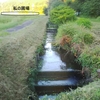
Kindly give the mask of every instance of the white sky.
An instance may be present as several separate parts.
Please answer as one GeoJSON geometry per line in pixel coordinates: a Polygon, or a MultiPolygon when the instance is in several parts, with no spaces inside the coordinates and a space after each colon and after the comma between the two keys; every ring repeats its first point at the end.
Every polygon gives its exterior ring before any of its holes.
{"type": "Polygon", "coordinates": [[[0,4],[1,3],[8,1],[9,0],[0,0],[0,4]]]}

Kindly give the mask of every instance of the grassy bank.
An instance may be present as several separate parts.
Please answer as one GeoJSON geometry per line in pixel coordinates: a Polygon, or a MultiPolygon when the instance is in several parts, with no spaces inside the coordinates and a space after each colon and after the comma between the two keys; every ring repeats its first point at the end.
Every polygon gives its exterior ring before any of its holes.
{"type": "Polygon", "coordinates": [[[90,83],[90,84],[85,86],[82,88],[79,87],[75,90],[73,91],[72,89],[69,93],[68,91],[60,93],[59,95],[53,95],[55,96],[54,99],[51,95],[51,97],[48,97],[46,94],[43,99],[39,99],[42,100],[99,100],[100,96],[100,88],[99,83],[100,85],[100,80],[98,80],[98,81],[90,83]]]}
{"type": "MultiPolygon", "coordinates": [[[[45,26],[47,21],[47,17],[43,16],[39,16],[35,18],[25,18],[26,21],[26,19],[28,20],[32,19],[34,22],[30,25],[16,32],[13,32],[13,34],[5,35],[7,36],[2,37],[2,41],[0,43],[0,80],[1,78],[0,85],[0,100],[28,100],[28,95],[32,93],[31,92],[28,87],[27,82],[27,78],[29,74],[29,69],[32,67],[34,67],[35,62],[33,58],[35,54],[36,48],[40,45],[43,40],[45,32],[45,26]]],[[[6,27],[7,28],[2,28],[2,30],[8,28],[6,27]]],[[[16,19],[9,18],[12,19],[13,21],[16,19]]],[[[6,21],[5,24],[6,26],[6,21]]]]}
{"type": "Polygon", "coordinates": [[[78,18],[78,20],[73,22],[67,22],[67,23],[60,26],[59,25],[58,32],[58,33],[56,37],[56,45],[57,45],[66,50],[66,52],[71,51],[75,57],[77,62],[81,64],[83,68],[83,72],[84,70],[84,68],[88,68],[91,71],[92,77],[94,81],[95,82],[91,83],[88,85],[81,88],[79,88],[74,91],[61,93],[57,96],[55,100],[99,100],[100,96],[100,88],[99,86],[100,80],[96,81],[98,79],[97,74],[97,69],[100,69],[100,36],[100,22],[99,18],[95,19],[90,19],[89,18],[87,22],[85,19],[83,19],[80,21],[78,21],[82,18],[78,18]],[[88,22],[89,20],[89,23],[88,22]],[[88,26],[89,25],[89,28],[88,26]]]}
{"type": "Polygon", "coordinates": [[[100,88],[99,83],[100,85],[100,80],[97,81],[89,84],[90,85],[85,86],[82,88],[78,88],[74,91],[69,92],[61,93],[57,96],[55,100],[99,100],[100,98],[100,88]]]}
{"type": "Polygon", "coordinates": [[[58,33],[56,37],[56,45],[60,46],[61,47],[67,51],[65,52],[71,51],[75,57],[78,62],[84,67],[82,68],[89,68],[93,74],[97,72],[96,71],[99,67],[100,69],[100,39],[97,37],[100,37],[100,21],[98,19],[91,19],[91,20],[84,18],[79,18],[74,22],[67,22],[67,23],[60,26],[59,25],[58,32],[58,33]],[[98,20],[98,22],[96,21],[98,20]]]}

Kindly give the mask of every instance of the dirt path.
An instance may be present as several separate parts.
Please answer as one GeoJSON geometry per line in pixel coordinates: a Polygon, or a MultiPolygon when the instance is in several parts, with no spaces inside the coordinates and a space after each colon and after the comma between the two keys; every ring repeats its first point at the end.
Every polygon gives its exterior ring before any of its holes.
{"type": "Polygon", "coordinates": [[[19,30],[27,26],[28,26],[34,22],[31,20],[27,20],[29,21],[26,21],[20,25],[16,26],[12,28],[7,29],[7,32],[14,32],[19,30]]]}

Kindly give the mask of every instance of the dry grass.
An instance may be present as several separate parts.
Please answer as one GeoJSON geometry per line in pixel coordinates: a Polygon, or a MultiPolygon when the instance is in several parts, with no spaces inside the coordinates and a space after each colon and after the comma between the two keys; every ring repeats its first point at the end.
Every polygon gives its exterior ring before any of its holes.
{"type": "Polygon", "coordinates": [[[33,24],[30,25],[26,27],[25,28],[6,36],[2,38],[2,41],[0,43],[0,100],[28,100],[28,94],[30,94],[30,90],[28,88],[27,83],[26,81],[29,74],[28,72],[30,68],[31,67],[35,67],[33,66],[35,62],[34,63],[33,57],[35,53],[35,51],[38,45],[40,45],[43,39],[45,32],[45,26],[47,21],[47,17],[43,16],[41,16],[34,19],[33,20],[33,24]]]}

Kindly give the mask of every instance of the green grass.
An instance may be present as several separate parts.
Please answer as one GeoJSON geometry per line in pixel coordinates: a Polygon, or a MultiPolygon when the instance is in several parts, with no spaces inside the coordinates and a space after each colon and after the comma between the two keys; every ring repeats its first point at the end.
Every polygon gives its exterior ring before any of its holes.
{"type": "Polygon", "coordinates": [[[78,60],[81,64],[83,67],[88,67],[93,69],[96,68],[96,69],[100,68],[100,47],[96,45],[95,47],[94,45],[95,49],[93,48],[88,47],[84,49],[84,50],[80,55],[78,58],[78,60]]]}
{"type": "Polygon", "coordinates": [[[9,35],[9,33],[7,32],[1,31],[0,33],[0,37],[3,37],[9,35]]]}
{"type": "Polygon", "coordinates": [[[77,20],[77,24],[84,26],[86,28],[91,28],[92,25],[90,20],[86,18],[80,18],[77,20]]]}
{"type": "Polygon", "coordinates": [[[4,30],[15,26],[18,25],[27,20],[33,19],[35,16],[6,16],[0,15],[0,30],[4,30]]]}
{"type": "Polygon", "coordinates": [[[55,100],[99,100],[100,98],[100,88],[99,83],[100,85],[100,80],[97,81],[89,84],[90,85],[85,86],[82,88],[77,88],[74,92],[73,90],[70,92],[60,93],[55,100]]]}
{"type": "Polygon", "coordinates": [[[19,25],[25,21],[30,20],[31,20],[37,17],[38,16],[6,16],[0,15],[0,37],[3,37],[9,35],[9,33],[5,31],[8,29],[16,26],[19,25]]]}
{"type": "Polygon", "coordinates": [[[67,35],[71,37],[72,41],[72,43],[79,43],[92,44],[92,43],[94,39],[93,32],[90,31],[90,30],[76,24],[78,23],[74,22],[69,22],[69,23],[61,25],[58,30],[58,33],[56,37],[56,41],[58,41],[59,42],[64,35],[67,35]]]}
{"type": "MultiPolygon", "coordinates": [[[[2,41],[1,43],[0,41],[0,80],[1,78],[0,85],[0,91],[1,89],[0,96],[0,100],[24,100],[28,100],[28,95],[32,93],[31,92],[28,87],[27,80],[27,79],[29,75],[33,70],[29,71],[30,68],[35,68],[35,59],[33,59],[33,58],[35,54],[36,49],[42,42],[44,37],[45,31],[45,26],[47,21],[47,17],[45,16],[38,16],[40,17],[36,18],[33,20],[34,22],[28,26],[18,31],[14,32],[13,33],[8,35],[4,37],[0,37],[0,39],[3,38],[2,41]],[[15,98],[16,96],[16,99],[15,98]]],[[[27,21],[27,18],[26,19],[27,21]]]]}

